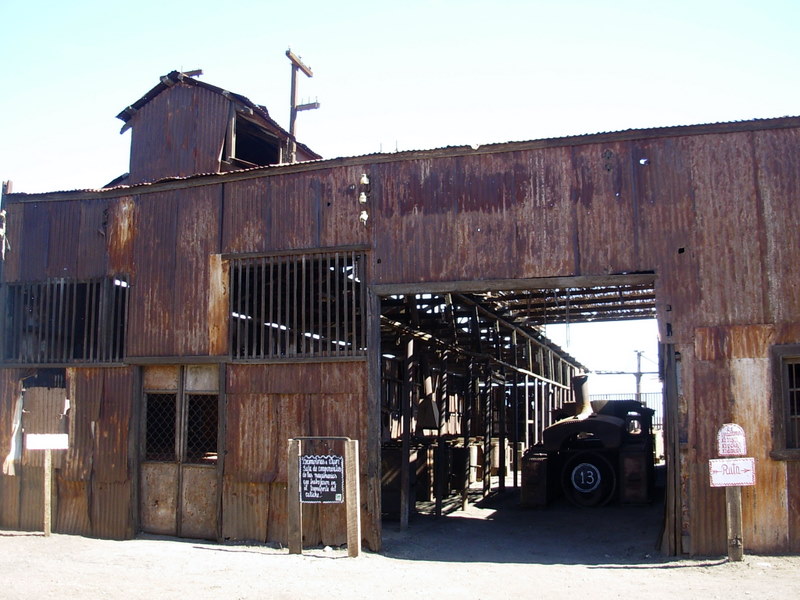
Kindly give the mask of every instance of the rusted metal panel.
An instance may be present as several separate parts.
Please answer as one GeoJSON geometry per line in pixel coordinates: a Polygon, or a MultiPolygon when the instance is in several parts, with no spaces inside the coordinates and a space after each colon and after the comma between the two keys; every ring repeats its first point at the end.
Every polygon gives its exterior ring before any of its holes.
{"type": "Polygon", "coordinates": [[[700,319],[720,325],[764,322],[768,312],[767,283],[763,265],[765,246],[763,208],[755,189],[756,176],[751,133],[741,133],[722,136],[699,136],[691,140],[691,175],[694,185],[697,245],[703,250],[699,253],[700,307],[700,319]]]}
{"type": "Polygon", "coordinates": [[[19,475],[11,476],[0,474],[0,526],[12,529],[20,529],[19,511],[21,478],[19,475]]]}
{"type": "Polygon", "coordinates": [[[174,304],[172,309],[176,351],[180,355],[207,355],[209,350],[209,329],[207,324],[209,317],[209,255],[219,253],[219,203],[220,187],[214,186],[193,190],[184,190],[178,193],[175,271],[170,279],[162,283],[172,284],[174,304]]]}
{"type": "Polygon", "coordinates": [[[208,322],[209,354],[217,356],[228,354],[228,343],[230,312],[229,303],[229,286],[230,262],[222,260],[221,254],[210,254],[209,259],[208,322]]]}
{"type": "Polygon", "coordinates": [[[638,239],[636,270],[653,270],[657,273],[656,290],[659,333],[662,340],[669,338],[675,343],[691,341],[699,302],[698,255],[695,237],[694,193],[690,170],[690,154],[687,140],[679,137],[631,142],[627,144],[625,156],[606,157],[612,170],[620,169],[622,174],[621,196],[630,195],[635,201],[634,233],[638,239]]]}
{"type": "Polygon", "coordinates": [[[17,399],[21,392],[21,385],[20,380],[23,376],[22,372],[17,369],[0,369],[0,457],[4,461],[11,446],[11,439],[14,428],[14,412],[17,399]]]}
{"type": "Polygon", "coordinates": [[[132,289],[131,305],[128,330],[128,356],[146,356],[203,355],[209,352],[209,255],[218,253],[219,214],[217,209],[219,189],[214,186],[195,190],[184,190],[170,194],[159,194],[142,198],[139,212],[137,233],[135,244],[136,282],[132,289]]]}
{"type": "MultiPolygon", "coordinates": [[[[104,369],[104,383],[99,418],[95,427],[95,453],[93,461],[93,474],[95,482],[112,483],[130,483],[129,455],[128,451],[133,405],[133,368],[128,368],[104,369]]],[[[119,506],[107,506],[108,511],[119,511],[119,506]]]]}
{"type": "Polygon", "coordinates": [[[536,153],[520,153],[427,160],[381,165],[374,169],[381,183],[374,195],[374,281],[378,283],[549,276],[554,272],[576,274],[576,224],[570,198],[572,175],[569,165],[569,149],[558,148],[536,153]]]}
{"type": "Polygon", "coordinates": [[[216,468],[188,465],[183,465],[181,483],[181,536],[192,538],[217,539],[217,475],[216,468]]]}
{"type": "Polygon", "coordinates": [[[171,365],[149,365],[143,371],[143,388],[147,391],[175,391],[179,389],[180,367],[171,365]]]}
{"type": "Polygon", "coordinates": [[[786,485],[788,493],[788,534],[789,544],[786,550],[790,552],[800,552],[800,462],[796,461],[787,461],[786,465],[787,471],[786,485]]]}
{"type": "Polygon", "coordinates": [[[177,532],[178,476],[178,463],[168,463],[145,462],[140,467],[140,522],[144,532],[174,536],[177,532]]]}
{"type": "Polygon", "coordinates": [[[773,325],[744,325],[736,326],[699,327],[695,331],[695,342],[694,346],[695,356],[700,360],[719,360],[735,358],[763,358],[768,356],[769,347],[775,343],[776,331],[773,325]]]}
{"type": "Polygon", "coordinates": [[[91,484],[85,480],[69,480],[59,476],[57,480],[58,498],[58,508],[56,516],[54,530],[60,533],[89,536],[94,534],[91,524],[90,515],[89,489],[91,484]]]}
{"type": "Polygon", "coordinates": [[[144,105],[130,121],[133,126],[131,142],[130,184],[157,180],[164,177],[184,176],[200,173],[216,173],[219,169],[219,160],[228,119],[230,101],[220,94],[200,87],[181,84],[176,84],[144,105]]]}
{"type": "MultiPolygon", "coordinates": [[[[229,376],[227,390],[228,415],[227,419],[225,495],[223,523],[224,535],[244,535],[237,528],[237,517],[229,511],[252,510],[248,505],[242,505],[240,496],[249,490],[240,491],[239,485],[245,483],[255,484],[271,483],[269,524],[267,535],[269,540],[286,542],[279,532],[285,530],[285,515],[273,507],[276,502],[285,503],[285,498],[279,499],[276,495],[284,494],[287,477],[285,454],[288,439],[298,436],[346,436],[361,440],[361,464],[366,466],[368,447],[366,441],[369,436],[363,404],[366,394],[366,363],[362,361],[335,363],[308,363],[269,365],[232,365],[227,368],[229,376]],[[289,393],[299,389],[305,393],[289,393]]],[[[346,523],[340,511],[308,507],[304,512],[309,518],[307,531],[304,522],[304,535],[307,543],[339,543],[346,532],[346,523]]],[[[378,515],[365,515],[365,536],[373,544],[377,542],[378,515]]],[[[252,517],[244,515],[245,522],[252,522],[252,517]]],[[[362,469],[365,487],[367,474],[362,469]]],[[[319,442],[329,446],[337,442],[319,442]]]]}
{"type": "Polygon", "coordinates": [[[175,356],[178,346],[176,335],[176,302],[190,302],[187,298],[177,298],[175,277],[177,266],[176,244],[178,221],[177,198],[175,194],[161,193],[141,197],[139,201],[138,230],[134,243],[134,255],[136,278],[131,290],[127,335],[127,356],[175,356]]]}
{"type": "Polygon", "coordinates": [[[368,166],[357,166],[340,169],[330,169],[319,172],[316,193],[319,197],[319,247],[347,246],[368,243],[371,235],[371,229],[362,225],[359,219],[361,210],[367,210],[369,214],[373,209],[371,202],[375,190],[379,188],[380,182],[373,179],[372,169],[368,166]],[[367,203],[362,205],[358,200],[362,189],[360,182],[363,173],[370,179],[367,203]]]}
{"type": "Polygon", "coordinates": [[[764,131],[753,133],[754,158],[758,188],[756,192],[763,206],[764,246],[768,311],[768,321],[777,323],[796,322],[800,311],[800,295],[796,292],[800,284],[797,266],[798,245],[796,232],[800,231],[800,204],[797,200],[800,196],[800,173],[797,168],[800,139],[800,130],[793,129],[777,132],[764,131]],[[786,232],[795,232],[794,242],[787,243],[786,232]]]}
{"type": "Polygon", "coordinates": [[[103,391],[103,369],[69,369],[68,380],[70,404],[69,423],[70,446],[66,452],[65,463],[61,476],[68,481],[85,481],[90,479],[94,463],[96,424],[100,417],[100,408],[103,391]]]}
{"type": "Polygon", "coordinates": [[[268,538],[268,523],[272,516],[271,503],[271,485],[267,483],[242,482],[226,476],[223,481],[223,506],[222,517],[223,521],[222,534],[223,539],[235,541],[250,540],[261,542],[269,541],[284,541],[287,537],[268,538]]]}
{"type": "MultiPolygon", "coordinates": [[[[62,416],[65,410],[66,390],[62,388],[42,388],[36,387],[27,389],[24,393],[22,426],[25,434],[65,433],[65,424],[62,416]]],[[[28,450],[24,447],[22,457],[22,466],[27,469],[29,467],[44,467],[44,453],[38,450],[28,450]]],[[[63,463],[64,451],[55,451],[52,458],[54,469],[60,469],[63,463]]]]}
{"type": "Polygon", "coordinates": [[[631,170],[631,152],[627,144],[616,143],[603,146],[594,145],[574,147],[572,153],[573,181],[570,192],[571,206],[577,226],[576,254],[577,264],[576,273],[583,274],[618,273],[627,271],[642,270],[637,263],[640,245],[647,242],[640,239],[637,221],[640,197],[630,189],[631,170]],[[612,168],[614,155],[623,157],[619,164],[612,168]],[[598,222],[602,222],[603,226],[598,228],[598,222]]]}
{"type": "Polygon", "coordinates": [[[31,281],[44,280],[47,275],[47,263],[49,248],[50,219],[48,217],[47,204],[30,203],[23,206],[23,225],[21,236],[17,241],[18,245],[17,251],[20,255],[19,266],[19,275],[22,280],[31,281]]]}
{"type": "Polygon", "coordinates": [[[690,524],[691,553],[696,555],[724,553],[726,549],[724,495],[719,488],[711,488],[709,484],[708,459],[717,458],[717,430],[722,424],[730,422],[733,416],[731,411],[728,366],[724,360],[710,361],[697,360],[691,363],[692,381],[689,410],[687,462],[682,465],[688,472],[688,516],[690,524]],[[691,402],[691,398],[703,400],[691,402]]]}
{"type": "Polygon", "coordinates": [[[269,496],[269,517],[267,533],[267,541],[277,543],[286,544],[288,539],[287,510],[287,483],[283,482],[274,482],[269,487],[270,491],[269,496]]]}
{"type": "Polygon", "coordinates": [[[47,203],[45,214],[38,217],[50,220],[49,233],[46,247],[48,251],[46,273],[46,277],[74,277],[77,271],[78,253],[80,242],[76,240],[76,232],[80,232],[81,210],[81,202],[68,202],[66,203],[47,203]]]}
{"type": "Polygon", "coordinates": [[[4,282],[21,281],[20,276],[22,265],[23,267],[21,249],[27,245],[24,233],[25,229],[24,226],[26,210],[25,205],[19,204],[8,204],[3,208],[7,211],[6,224],[7,231],[6,238],[11,248],[6,251],[5,260],[3,266],[3,274],[4,282]]]}
{"type": "Polygon", "coordinates": [[[271,177],[225,184],[224,191],[225,195],[222,240],[222,252],[227,253],[241,253],[264,252],[271,247],[272,227],[270,204],[271,200],[271,177]]]}
{"type": "Polygon", "coordinates": [[[270,181],[270,219],[273,226],[270,242],[270,250],[280,250],[302,248],[315,248],[320,246],[319,219],[321,196],[317,180],[304,174],[292,174],[279,178],[275,178],[270,181]]]}
{"type": "Polygon", "coordinates": [[[269,396],[254,394],[234,394],[228,391],[227,398],[228,411],[225,446],[227,451],[226,458],[226,474],[238,481],[261,483],[268,483],[276,479],[278,471],[279,455],[274,451],[280,447],[278,436],[278,416],[274,400],[269,396]]]}
{"type": "MultiPolygon", "coordinates": [[[[77,249],[77,253],[75,269],[62,275],[81,279],[96,278],[118,273],[109,268],[109,262],[107,246],[115,242],[115,233],[112,229],[114,221],[108,207],[115,202],[103,199],[95,199],[65,203],[71,214],[78,213],[80,218],[77,237],[74,230],[66,232],[69,237],[60,241],[77,249]]],[[[57,243],[55,239],[50,243],[57,243]]]]}
{"type": "Polygon", "coordinates": [[[760,552],[781,552],[789,546],[788,531],[787,472],[786,461],[775,461],[770,459],[769,453],[772,448],[772,426],[770,394],[770,362],[768,358],[736,358],[731,360],[731,391],[733,398],[733,422],[744,426],[747,444],[747,456],[754,457],[757,465],[755,486],[749,486],[742,490],[744,546],[758,548],[760,552]]]}
{"type": "Polygon", "coordinates": [[[191,365],[185,367],[185,376],[184,389],[188,392],[218,392],[219,388],[219,365],[191,365]]]}
{"type": "Polygon", "coordinates": [[[229,394],[250,393],[275,394],[286,393],[318,393],[321,389],[321,371],[328,363],[309,363],[283,363],[264,365],[232,364],[227,367],[227,390],[229,394]]]}
{"type": "MultiPolygon", "coordinates": [[[[137,216],[139,208],[139,204],[133,196],[112,199],[103,210],[103,222],[108,256],[109,274],[129,274],[132,278],[135,274],[134,255],[134,243],[138,230],[138,223],[137,216]]],[[[92,252],[92,258],[99,256],[92,252]]],[[[89,231],[88,236],[92,237],[93,233],[89,231]]]]}
{"type": "MultiPolygon", "coordinates": [[[[25,467],[18,478],[20,487],[19,514],[19,528],[23,530],[36,531],[41,531],[43,527],[43,512],[44,508],[43,495],[43,467],[25,467]]],[[[57,497],[53,497],[53,510],[57,510],[57,497]]]]}
{"type": "Polygon", "coordinates": [[[131,502],[132,490],[130,481],[107,482],[101,481],[95,478],[92,483],[90,511],[93,530],[93,536],[108,539],[130,539],[133,535],[133,524],[130,516],[132,512],[131,502]]]}

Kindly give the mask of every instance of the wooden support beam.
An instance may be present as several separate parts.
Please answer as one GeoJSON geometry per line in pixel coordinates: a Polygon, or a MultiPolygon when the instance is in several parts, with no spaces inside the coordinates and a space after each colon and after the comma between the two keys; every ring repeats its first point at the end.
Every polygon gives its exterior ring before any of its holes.
{"type": "Polygon", "coordinates": [[[400,477],[401,481],[400,500],[400,525],[401,531],[408,528],[412,502],[410,484],[410,461],[411,425],[414,378],[414,338],[409,336],[405,338],[406,351],[405,356],[401,403],[402,432],[401,436],[401,470],[400,477]]]}
{"type": "Polygon", "coordinates": [[[288,474],[287,491],[288,549],[290,554],[302,554],[302,510],[299,489],[299,469],[301,449],[301,440],[291,439],[288,444],[288,457],[287,470],[288,474]]]}

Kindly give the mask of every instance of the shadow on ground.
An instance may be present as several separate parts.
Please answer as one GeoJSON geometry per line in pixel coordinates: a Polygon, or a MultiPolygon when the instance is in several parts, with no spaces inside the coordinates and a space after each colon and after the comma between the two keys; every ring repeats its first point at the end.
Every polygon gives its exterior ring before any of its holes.
{"type": "Polygon", "coordinates": [[[465,511],[460,510],[460,498],[450,498],[441,517],[425,514],[413,514],[408,530],[400,530],[398,521],[384,521],[382,554],[398,559],[453,562],[608,565],[667,566],[658,546],[663,517],[663,495],[658,488],[657,501],[646,505],[611,505],[592,508],[578,508],[562,500],[557,501],[542,509],[520,508],[519,490],[508,489],[504,492],[495,491],[486,498],[472,495],[475,502],[465,511]]]}

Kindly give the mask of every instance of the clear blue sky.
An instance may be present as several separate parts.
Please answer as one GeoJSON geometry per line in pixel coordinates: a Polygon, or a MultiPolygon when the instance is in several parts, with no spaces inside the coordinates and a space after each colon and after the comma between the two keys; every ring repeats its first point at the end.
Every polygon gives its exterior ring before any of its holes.
{"type": "Polygon", "coordinates": [[[470,144],[522,140],[634,128],[727,121],[800,114],[798,64],[800,41],[800,4],[797,0],[550,1],[431,0],[427,1],[248,1],[164,0],[153,2],[0,0],[0,179],[14,181],[14,191],[31,192],[99,187],[127,170],[129,134],[118,135],[122,123],[114,116],[154,86],[160,76],[174,69],[203,69],[206,82],[243,94],[268,107],[273,118],[288,127],[289,64],[283,52],[290,46],[315,72],[314,78],[300,80],[300,98],[320,100],[321,109],[300,114],[297,137],[326,157],[470,144]]]}

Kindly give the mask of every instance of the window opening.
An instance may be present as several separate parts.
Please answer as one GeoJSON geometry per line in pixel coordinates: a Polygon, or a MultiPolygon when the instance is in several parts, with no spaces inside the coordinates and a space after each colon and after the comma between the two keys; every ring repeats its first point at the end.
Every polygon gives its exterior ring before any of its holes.
{"type": "Polygon", "coordinates": [[[366,355],[366,342],[364,321],[365,293],[362,270],[365,263],[364,255],[356,252],[340,252],[239,258],[231,260],[231,352],[234,359],[265,359],[299,357],[345,357],[366,355]]]}
{"type": "Polygon", "coordinates": [[[116,277],[80,281],[61,278],[38,282],[26,282],[10,283],[5,286],[6,314],[6,334],[3,361],[12,364],[26,363],[47,364],[86,362],[121,362],[124,352],[126,315],[129,285],[124,277],[116,277]]]}
{"type": "Polygon", "coordinates": [[[787,425],[786,430],[786,447],[793,449],[800,449],[800,358],[792,358],[786,360],[784,367],[786,380],[787,425]]]}
{"type": "Polygon", "coordinates": [[[176,420],[177,394],[157,394],[147,393],[146,398],[146,435],[145,460],[152,461],[172,462],[176,460],[176,420]]]}
{"type": "Polygon", "coordinates": [[[196,464],[214,464],[217,460],[218,405],[218,397],[213,395],[189,394],[187,398],[188,409],[187,414],[186,454],[184,462],[196,464]]]}

